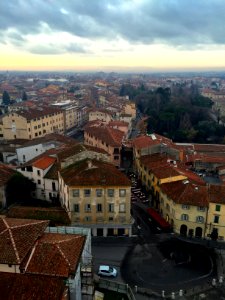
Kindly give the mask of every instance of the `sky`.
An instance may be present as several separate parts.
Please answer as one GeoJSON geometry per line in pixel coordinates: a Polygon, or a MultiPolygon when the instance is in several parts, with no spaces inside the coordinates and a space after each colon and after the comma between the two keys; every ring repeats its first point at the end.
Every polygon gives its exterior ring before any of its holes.
{"type": "Polygon", "coordinates": [[[0,70],[14,70],[99,71],[152,71],[161,70],[165,71],[188,70],[210,70],[225,69],[225,0],[219,0],[11,0],[7,1],[1,0],[0,5],[0,70]]]}

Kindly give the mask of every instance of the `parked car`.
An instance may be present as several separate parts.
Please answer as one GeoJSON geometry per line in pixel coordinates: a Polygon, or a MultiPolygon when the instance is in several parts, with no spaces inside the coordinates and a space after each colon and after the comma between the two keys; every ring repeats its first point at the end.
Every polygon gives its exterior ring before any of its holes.
{"type": "Polygon", "coordinates": [[[112,277],[116,277],[117,275],[117,271],[114,267],[106,265],[103,265],[99,266],[99,268],[98,275],[101,276],[112,277]]]}

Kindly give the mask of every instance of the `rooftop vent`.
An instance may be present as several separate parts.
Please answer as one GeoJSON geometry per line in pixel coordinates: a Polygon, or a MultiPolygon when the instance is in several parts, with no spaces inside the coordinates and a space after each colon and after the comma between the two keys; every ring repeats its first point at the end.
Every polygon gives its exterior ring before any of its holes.
{"type": "Polygon", "coordinates": [[[190,182],[188,180],[184,180],[183,183],[184,184],[188,184],[190,182]]]}

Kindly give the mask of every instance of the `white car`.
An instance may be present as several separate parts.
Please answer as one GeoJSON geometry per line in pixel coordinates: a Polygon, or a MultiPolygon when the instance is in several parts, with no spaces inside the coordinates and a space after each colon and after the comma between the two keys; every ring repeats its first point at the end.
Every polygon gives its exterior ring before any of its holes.
{"type": "Polygon", "coordinates": [[[101,276],[112,277],[116,277],[117,275],[117,270],[113,267],[105,265],[103,265],[99,266],[99,268],[98,275],[101,276]]]}

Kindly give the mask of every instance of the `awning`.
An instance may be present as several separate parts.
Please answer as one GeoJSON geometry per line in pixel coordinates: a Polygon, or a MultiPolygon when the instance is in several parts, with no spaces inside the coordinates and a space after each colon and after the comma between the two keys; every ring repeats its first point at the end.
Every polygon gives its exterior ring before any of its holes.
{"type": "Polygon", "coordinates": [[[163,218],[152,208],[147,208],[147,212],[150,216],[161,228],[162,229],[170,229],[171,227],[169,223],[163,218]]]}

